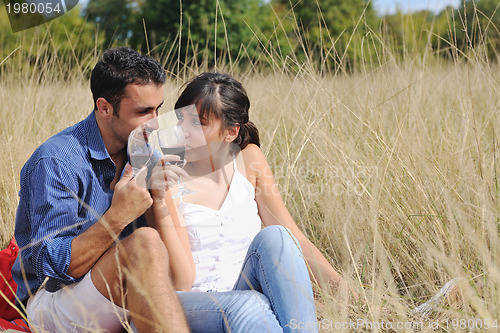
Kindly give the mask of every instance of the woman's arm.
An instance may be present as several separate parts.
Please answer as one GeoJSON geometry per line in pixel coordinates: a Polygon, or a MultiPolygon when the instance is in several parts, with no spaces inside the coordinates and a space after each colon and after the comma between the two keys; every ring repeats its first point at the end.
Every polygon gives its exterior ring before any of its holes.
{"type": "Polygon", "coordinates": [[[170,191],[168,190],[169,184],[173,184],[178,175],[173,171],[176,167],[167,167],[164,163],[169,161],[171,157],[163,156],[154,169],[150,181],[150,190],[153,200],[153,204],[145,215],[148,226],[155,228],[159,233],[161,238],[167,249],[169,258],[169,266],[172,280],[176,290],[185,291],[190,291],[195,278],[195,267],[190,245],[187,229],[183,222],[183,218],[177,207],[177,203],[172,199],[170,191]]]}
{"type": "Polygon", "coordinates": [[[336,287],[343,284],[343,280],[338,273],[329,263],[323,255],[311,241],[302,233],[293,220],[281,197],[271,169],[262,151],[255,145],[249,145],[243,151],[243,155],[247,172],[255,176],[256,201],[258,206],[259,214],[265,226],[274,225],[281,225],[289,229],[299,242],[303,252],[304,257],[309,267],[313,280],[323,288],[328,288],[332,285],[336,287]]]}
{"type": "MultiPolygon", "coordinates": [[[[183,224],[182,216],[172,200],[172,205],[167,205],[167,198],[162,199],[155,199],[153,204],[146,214],[146,219],[149,226],[154,228],[159,232],[160,236],[166,247],[168,252],[170,270],[173,283],[176,290],[183,291],[190,291],[195,278],[195,267],[186,228],[183,224]],[[172,215],[177,214],[177,218],[172,215]],[[174,213],[170,214],[171,209],[174,213]]],[[[168,191],[166,195],[171,195],[168,191]]]]}

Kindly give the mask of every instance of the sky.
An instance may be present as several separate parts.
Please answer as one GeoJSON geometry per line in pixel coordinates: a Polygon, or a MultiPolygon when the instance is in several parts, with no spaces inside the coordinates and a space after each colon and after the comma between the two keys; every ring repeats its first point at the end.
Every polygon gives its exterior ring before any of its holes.
{"type": "Polygon", "coordinates": [[[428,9],[437,13],[438,13],[447,6],[450,5],[457,8],[462,0],[372,0],[373,6],[380,15],[394,13],[398,5],[402,12],[405,12],[423,10],[428,9]]]}

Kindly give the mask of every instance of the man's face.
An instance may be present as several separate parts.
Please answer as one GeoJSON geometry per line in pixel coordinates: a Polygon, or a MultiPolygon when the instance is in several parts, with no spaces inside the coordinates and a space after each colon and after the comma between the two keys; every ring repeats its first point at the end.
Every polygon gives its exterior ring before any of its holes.
{"type": "Polygon", "coordinates": [[[149,128],[145,128],[149,132],[158,128],[157,122],[152,120],[158,116],[158,109],[163,105],[164,85],[150,84],[146,85],[128,84],[125,89],[125,94],[121,101],[118,114],[112,117],[110,128],[115,139],[124,145],[127,144],[129,134],[137,127],[147,122],[149,128]]]}

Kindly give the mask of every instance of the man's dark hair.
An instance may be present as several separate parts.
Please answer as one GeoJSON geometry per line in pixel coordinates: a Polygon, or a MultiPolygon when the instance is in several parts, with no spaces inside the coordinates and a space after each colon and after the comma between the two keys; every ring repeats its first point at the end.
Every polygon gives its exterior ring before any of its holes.
{"type": "Polygon", "coordinates": [[[118,116],[120,102],[125,94],[125,89],[126,85],[131,83],[141,85],[153,84],[160,85],[164,84],[166,79],[165,71],[157,60],[151,57],[143,55],[128,47],[111,48],[104,52],[102,58],[96,65],[92,71],[90,82],[94,101],[94,110],[97,109],[96,100],[101,97],[104,98],[112,105],[114,115],[118,116]]]}

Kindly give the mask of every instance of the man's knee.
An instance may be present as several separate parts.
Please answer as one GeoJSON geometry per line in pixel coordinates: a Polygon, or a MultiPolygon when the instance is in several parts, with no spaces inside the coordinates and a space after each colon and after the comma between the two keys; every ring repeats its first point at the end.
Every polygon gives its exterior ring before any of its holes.
{"type": "Polygon", "coordinates": [[[168,265],[168,254],[158,232],[152,228],[144,227],[136,230],[129,236],[119,242],[109,250],[101,257],[93,268],[92,280],[97,279],[97,275],[103,277],[107,282],[120,279],[119,271],[123,273],[122,267],[129,271],[143,270],[145,265],[155,265],[159,260],[164,265],[168,265]]]}
{"type": "Polygon", "coordinates": [[[145,262],[152,264],[156,260],[161,260],[162,264],[166,264],[165,261],[168,260],[168,254],[159,234],[155,229],[148,227],[143,227],[136,230],[122,242],[123,250],[121,255],[125,257],[126,261],[132,261],[131,264],[145,262]]]}

